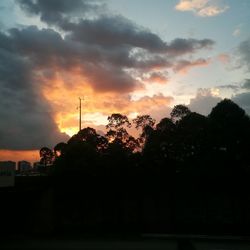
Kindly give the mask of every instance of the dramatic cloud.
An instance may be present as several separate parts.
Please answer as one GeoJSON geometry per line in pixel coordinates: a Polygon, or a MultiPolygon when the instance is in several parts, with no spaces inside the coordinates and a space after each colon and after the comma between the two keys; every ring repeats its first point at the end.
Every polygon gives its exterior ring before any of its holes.
{"type": "MultiPolygon", "coordinates": [[[[49,66],[58,70],[68,70],[72,68],[80,67],[83,75],[89,82],[96,91],[103,91],[128,92],[140,87],[140,83],[133,79],[126,69],[131,69],[143,71],[153,70],[163,68],[172,68],[176,71],[198,65],[205,65],[206,59],[199,59],[193,62],[187,60],[178,62],[178,57],[188,53],[192,54],[201,49],[210,47],[213,43],[210,39],[199,40],[191,39],[177,39],[168,44],[162,42],[162,46],[158,46],[159,37],[154,45],[151,38],[148,40],[143,32],[136,35],[139,36],[129,40],[129,33],[125,27],[121,28],[124,33],[124,40],[119,40],[120,44],[115,44],[111,38],[109,44],[108,39],[104,45],[102,39],[91,40],[91,43],[72,39],[73,32],[64,39],[63,39],[59,33],[51,29],[46,29],[38,30],[35,26],[31,26],[22,30],[14,29],[10,30],[10,37],[3,37],[9,40],[20,54],[30,57],[40,70],[49,66]],[[169,60],[164,56],[163,52],[170,55],[169,60]],[[161,50],[164,43],[165,45],[165,52],[161,50]],[[158,49],[161,53],[155,53],[158,49]]],[[[85,38],[92,35],[88,33],[85,33],[85,38]]],[[[98,26],[97,29],[102,33],[102,28],[98,26]]],[[[115,32],[122,33],[118,30],[113,30],[115,37],[115,32]]]]}
{"type": "Polygon", "coordinates": [[[216,106],[216,104],[222,100],[221,98],[213,94],[213,91],[210,89],[199,89],[195,98],[190,99],[190,102],[189,107],[191,110],[191,111],[199,113],[204,115],[208,115],[211,111],[214,106],[216,106]]]}
{"type": "Polygon", "coordinates": [[[143,48],[152,52],[162,52],[167,49],[166,45],[157,35],[152,33],[148,30],[146,30],[137,26],[132,22],[125,18],[121,16],[103,16],[96,19],[82,19],[77,23],[69,23],[65,22],[59,25],[66,31],[71,32],[70,39],[78,41],[84,43],[90,44],[94,44],[98,43],[99,46],[106,47],[126,46],[143,48]]]}
{"type": "Polygon", "coordinates": [[[210,49],[214,43],[215,42],[209,39],[198,40],[194,39],[186,39],[178,38],[174,40],[168,45],[167,52],[171,55],[175,55],[173,56],[187,54],[196,52],[197,50],[204,49],[210,49]]]}
{"type": "Polygon", "coordinates": [[[116,112],[127,114],[136,113],[147,113],[160,116],[164,112],[168,113],[172,97],[159,94],[135,100],[131,97],[135,91],[142,90],[150,81],[162,83],[168,80],[166,72],[172,71],[173,73],[208,63],[205,59],[195,59],[195,54],[204,49],[210,49],[214,42],[209,39],[187,39],[177,38],[169,42],[164,41],[159,36],[121,16],[105,15],[106,7],[101,1],[79,0],[72,1],[64,0],[18,0],[19,5],[27,13],[40,16],[42,22],[46,22],[50,28],[40,29],[36,26],[31,26],[13,29],[0,34],[0,113],[2,121],[0,127],[0,149],[37,149],[43,146],[53,146],[58,142],[67,140],[67,136],[59,131],[69,132],[72,126],[77,131],[78,113],[76,109],[78,97],[83,95],[89,98],[84,104],[83,111],[86,117],[95,114],[100,117],[116,112]]]}
{"type": "Polygon", "coordinates": [[[60,133],[56,125],[50,112],[50,107],[41,95],[32,80],[32,77],[30,69],[33,66],[26,60],[12,52],[1,48],[0,51],[0,101],[1,105],[0,112],[1,121],[0,126],[0,148],[5,149],[34,149],[39,148],[45,145],[51,146],[60,141],[64,141],[68,137],[64,134],[60,133]]]}
{"type": "MultiPolygon", "coordinates": [[[[122,45],[122,49],[140,48],[151,52],[164,53],[174,56],[178,56],[196,52],[197,50],[210,48],[215,43],[209,39],[198,40],[196,39],[184,39],[178,38],[169,43],[164,42],[159,36],[146,29],[139,26],[122,16],[106,15],[101,15],[95,18],[81,18],[72,21],[69,14],[68,19],[63,19],[58,17],[57,13],[71,14],[69,10],[77,10],[81,4],[86,13],[89,9],[93,9],[93,5],[99,5],[97,1],[77,1],[76,9],[72,7],[68,10],[62,11],[69,1],[63,0],[60,8],[50,8],[51,4],[56,5],[59,0],[37,0],[35,3],[36,8],[39,9],[39,13],[43,13],[44,9],[43,5],[46,6],[45,11],[49,8],[49,12],[54,14],[54,24],[63,30],[69,33],[68,38],[71,40],[86,44],[95,45],[106,49],[120,49],[122,45]]],[[[33,10],[33,1],[24,1],[26,7],[32,14],[38,14],[38,12],[33,10]]],[[[47,20],[42,19],[42,15],[40,20],[47,22],[47,20]]]]}
{"type": "Polygon", "coordinates": [[[225,5],[219,5],[217,1],[213,0],[180,0],[178,4],[175,7],[176,10],[183,11],[191,11],[198,15],[199,16],[206,17],[215,16],[220,14],[226,11],[229,7],[225,5]]]}
{"type": "Polygon", "coordinates": [[[105,5],[99,1],[91,0],[74,0],[74,2],[66,0],[17,0],[21,8],[28,13],[40,16],[41,20],[49,24],[53,24],[61,21],[68,18],[70,14],[71,15],[76,16],[77,14],[81,16],[88,16],[91,12],[91,14],[95,14],[105,9],[105,5]]]}
{"type": "MultiPolygon", "coordinates": [[[[149,96],[145,96],[139,99],[134,100],[130,95],[119,95],[112,93],[99,93],[91,94],[91,92],[87,92],[82,106],[83,122],[82,121],[83,126],[87,126],[96,127],[97,124],[103,125],[107,125],[107,117],[112,113],[121,113],[130,116],[133,114],[151,114],[155,118],[162,118],[163,116],[168,114],[169,107],[173,101],[173,97],[160,94],[149,96]]],[[[52,89],[50,92],[46,93],[46,97],[56,107],[57,113],[56,119],[61,131],[71,134],[77,132],[78,126],[78,112],[76,109],[77,102],[76,97],[76,90],[68,91],[62,88],[59,95],[52,89]],[[64,92],[69,97],[65,100],[64,92]]]]}
{"type": "MultiPolygon", "coordinates": [[[[44,29],[40,30],[33,26],[21,30],[15,29],[10,30],[10,36],[6,37],[18,53],[29,58],[33,64],[33,73],[47,73],[50,68],[51,73],[59,71],[61,72],[79,69],[78,72],[96,91],[100,91],[129,92],[135,89],[139,84],[130,75],[126,73],[122,67],[128,64],[122,55],[124,54],[122,49],[116,52],[112,50],[109,54],[103,50],[94,50],[94,46],[86,46],[67,39],[63,39],[60,34],[50,29],[44,29]],[[115,63],[119,60],[120,56],[120,64],[115,63]]],[[[128,51],[124,55],[128,57],[128,51]]],[[[47,75],[51,79],[51,74],[47,75]]]]}

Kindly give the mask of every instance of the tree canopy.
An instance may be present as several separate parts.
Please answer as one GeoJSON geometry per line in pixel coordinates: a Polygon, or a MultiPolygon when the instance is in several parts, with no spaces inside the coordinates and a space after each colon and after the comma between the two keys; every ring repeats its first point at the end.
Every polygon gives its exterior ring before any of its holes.
{"type": "Polygon", "coordinates": [[[200,114],[190,111],[188,107],[184,105],[176,105],[169,116],[162,119],[156,124],[155,119],[148,115],[139,115],[130,122],[127,116],[117,113],[108,116],[107,131],[104,136],[98,134],[95,129],[88,127],[83,129],[71,137],[67,143],[58,143],[54,148],[54,152],[45,147],[40,150],[41,160],[46,166],[56,159],[55,164],[56,168],[61,168],[67,171],[74,168],[80,171],[88,169],[92,169],[89,173],[108,166],[114,169],[134,165],[144,167],[149,166],[152,168],[156,166],[167,169],[179,166],[178,169],[188,168],[192,165],[211,165],[221,167],[218,165],[232,165],[238,162],[245,166],[249,164],[248,154],[250,143],[250,120],[243,109],[230,100],[226,99],[216,105],[208,116],[204,116],[200,114]],[[127,130],[133,126],[136,130],[141,130],[137,138],[129,134],[127,130]],[[230,163],[224,159],[231,159],[230,163]]]}

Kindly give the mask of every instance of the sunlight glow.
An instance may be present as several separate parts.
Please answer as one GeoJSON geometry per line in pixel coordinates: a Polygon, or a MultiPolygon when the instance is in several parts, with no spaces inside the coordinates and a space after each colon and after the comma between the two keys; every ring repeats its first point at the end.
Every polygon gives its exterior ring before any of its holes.
{"type": "Polygon", "coordinates": [[[71,137],[76,134],[78,133],[79,129],[78,127],[69,127],[65,128],[61,127],[62,128],[59,128],[61,132],[65,133],[71,137]]]}
{"type": "Polygon", "coordinates": [[[135,118],[137,115],[149,113],[151,110],[155,110],[166,107],[171,104],[172,99],[167,92],[168,85],[156,84],[151,84],[147,86],[147,88],[135,90],[130,96],[126,93],[118,93],[110,91],[100,92],[94,90],[84,77],[79,73],[77,69],[70,69],[66,71],[56,72],[49,80],[42,72],[38,75],[39,81],[44,82],[42,92],[44,96],[50,104],[51,110],[50,112],[54,119],[60,131],[65,133],[70,136],[71,136],[77,133],[79,129],[79,96],[85,97],[82,103],[82,128],[87,127],[92,127],[104,132],[107,124],[107,117],[113,113],[121,113],[126,115],[131,119],[135,118]],[[73,89],[71,85],[73,83],[79,83],[74,85],[73,89]]]}
{"type": "Polygon", "coordinates": [[[0,160],[3,161],[7,161],[11,159],[11,160],[16,162],[24,160],[32,162],[40,161],[39,150],[1,150],[0,148],[0,160]]]}

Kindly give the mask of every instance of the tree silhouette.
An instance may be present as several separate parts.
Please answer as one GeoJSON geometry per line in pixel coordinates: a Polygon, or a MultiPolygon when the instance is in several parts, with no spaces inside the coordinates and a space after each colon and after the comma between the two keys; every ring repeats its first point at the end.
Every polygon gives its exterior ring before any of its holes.
{"type": "Polygon", "coordinates": [[[213,148],[213,151],[217,158],[223,157],[223,161],[227,161],[230,166],[236,165],[236,162],[242,162],[243,165],[247,165],[248,153],[249,155],[248,148],[250,136],[250,120],[243,109],[229,99],[224,99],[214,107],[208,117],[211,124],[210,128],[213,148]]]}
{"type": "Polygon", "coordinates": [[[125,126],[130,127],[131,127],[131,124],[128,119],[127,116],[117,113],[115,113],[113,114],[107,118],[108,120],[108,124],[106,126],[107,129],[118,129],[125,126]]]}
{"type": "Polygon", "coordinates": [[[178,155],[178,159],[182,161],[186,161],[192,159],[196,157],[204,151],[207,147],[206,142],[208,138],[207,137],[208,122],[206,117],[195,112],[191,112],[185,116],[178,122],[177,127],[175,138],[177,141],[175,142],[176,146],[175,150],[178,155]]]}
{"type": "Polygon", "coordinates": [[[154,120],[150,115],[139,115],[134,119],[132,120],[135,125],[136,125],[135,128],[137,129],[141,128],[142,130],[143,131],[146,126],[154,127],[155,122],[155,118],[154,120]]]}
{"type": "MultiPolygon", "coordinates": [[[[148,115],[137,116],[133,121],[135,128],[142,129],[143,144],[139,144],[139,140],[131,136],[126,129],[132,126],[127,116],[115,113],[108,117],[107,134],[103,136],[99,135],[95,129],[88,127],[81,130],[66,143],[60,143],[55,146],[54,151],[57,155],[53,174],[57,177],[62,177],[61,186],[57,189],[63,202],[68,191],[71,200],[80,204],[78,209],[76,205],[77,222],[85,228],[96,227],[108,228],[112,224],[115,229],[134,228],[144,230],[144,226],[155,232],[174,233],[183,232],[188,228],[188,232],[208,233],[216,228],[220,232],[225,232],[230,228],[240,228],[248,214],[250,207],[250,201],[248,197],[250,169],[250,159],[249,155],[250,141],[250,119],[241,108],[230,100],[226,99],[216,105],[207,117],[192,111],[182,104],[174,107],[170,117],[165,117],[155,127],[155,120],[148,115]]],[[[41,154],[45,159],[48,151],[43,149],[41,154]]],[[[67,204],[72,204],[70,199],[67,204]]]]}
{"type": "Polygon", "coordinates": [[[139,144],[138,140],[137,140],[127,132],[126,127],[130,128],[132,125],[127,117],[127,116],[121,114],[115,113],[108,117],[108,123],[106,127],[106,128],[110,128],[109,129],[106,134],[106,136],[110,144],[109,147],[114,148],[112,147],[117,147],[117,149],[124,150],[128,152],[126,153],[131,153],[138,150],[139,144]]]}
{"type": "Polygon", "coordinates": [[[95,129],[88,127],[79,131],[76,135],[72,136],[68,142],[69,146],[71,144],[82,142],[85,142],[95,148],[96,151],[103,151],[107,146],[108,142],[106,138],[98,134],[95,129]]]}
{"type": "Polygon", "coordinates": [[[44,165],[46,167],[48,165],[52,164],[54,160],[54,155],[52,150],[46,147],[44,147],[40,149],[40,163],[44,165]]]}
{"type": "Polygon", "coordinates": [[[149,135],[153,129],[155,123],[155,119],[148,115],[139,115],[134,119],[131,121],[135,124],[135,128],[137,129],[141,129],[140,138],[139,136],[138,142],[139,142],[141,147],[143,147],[144,144],[149,135]]]}
{"type": "Polygon", "coordinates": [[[183,105],[179,104],[181,105],[178,105],[174,106],[174,107],[170,114],[171,118],[174,122],[177,122],[190,113],[191,113],[190,109],[187,106],[183,105]]]}
{"type": "Polygon", "coordinates": [[[54,148],[54,153],[55,157],[60,157],[60,156],[65,154],[67,149],[67,144],[63,142],[61,142],[57,144],[54,148]]]}
{"type": "Polygon", "coordinates": [[[129,138],[129,134],[126,129],[122,128],[124,127],[120,127],[113,130],[113,129],[108,130],[106,134],[106,138],[107,137],[109,142],[112,143],[114,141],[120,141],[120,142],[125,144],[126,142],[129,138]]]}
{"type": "Polygon", "coordinates": [[[156,129],[161,132],[165,133],[166,131],[166,133],[173,132],[175,129],[175,125],[171,119],[169,118],[164,118],[156,125],[156,129]]]}
{"type": "Polygon", "coordinates": [[[164,157],[172,160],[175,159],[176,151],[175,153],[176,139],[176,126],[170,118],[163,118],[156,126],[157,137],[159,141],[158,143],[160,147],[159,150],[164,157]]]}
{"type": "Polygon", "coordinates": [[[242,119],[246,119],[246,115],[244,110],[231,100],[229,99],[225,99],[220,102],[214,107],[209,115],[209,118],[218,122],[225,123],[236,123],[242,120],[242,119]]]}

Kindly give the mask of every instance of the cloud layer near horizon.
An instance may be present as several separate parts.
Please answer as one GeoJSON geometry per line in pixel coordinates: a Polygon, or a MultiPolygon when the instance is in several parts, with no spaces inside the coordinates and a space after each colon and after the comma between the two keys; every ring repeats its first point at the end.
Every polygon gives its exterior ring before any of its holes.
{"type": "Polygon", "coordinates": [[[209,39],[191,39],[177,38],[169,42],[163,41],[160,37],[149,30],[139,26],[122,16],[109,14],[105,4],[98,1],[84,1],[78,0],[70,2],[66,0],[18,0],[19,4],[24,11],[30,15],[38,15],[49,27],[42,29],[36,26],[29,26],[21,28],[14,28],[0,34],[0,94],[1,102],[0,113],[2,120],[0,127],[0,149],[36,149],[45,145],[52,146],[61,141],[67,140],[67,136],[59,130],[67,117],[71,117],[71,123],[77,123],[74,113],[78,96],[87,95],[89,99],[84,108],[84,112],[109,114],[113,112],[130,113],[144,113],[151,112],[157,114],[164,113],[163,108],[168,112],[168,107],[174,97],[161,95],[147,96],[135,101],[130,95],[145,88],[145,84],[150,84],[150,80],[160,84],[169,80],[168,71],[174,73],[187,70],[191,67],[205,65],[209,62],[203,58],[195,58],[195,54],[201,50],[211,48],[215,42],[209,39]]]}

